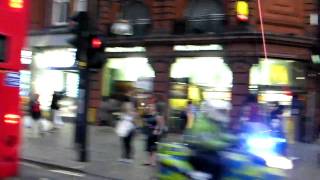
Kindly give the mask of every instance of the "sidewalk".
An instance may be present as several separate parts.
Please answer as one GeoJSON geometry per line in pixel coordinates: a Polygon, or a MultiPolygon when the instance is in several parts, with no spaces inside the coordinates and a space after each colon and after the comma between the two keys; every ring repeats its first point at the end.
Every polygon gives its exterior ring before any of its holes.
{"type": "MultiPolygon", "coordinates": [[[[52,133],[40,138],[35,138],[31,136],[31,130],[25,128],[22,155],[23,159],[75,169],[82,171],[90,175],[101,177],[105,179],[138,180],[148,180],[155,176],[155,170],[149,167],[145,167],[141,165],[146,158],[144,147],[145,147],[142,135],[137,135],[134,140],[135,154],[135,159],[133,164],[125,164],[117,162],[120,155],[120,144],[119,139],[115,134],[113,128],[107,127],[89,126],[89,162],[85,163],[78,162],[77,153],[74,148],[74,144],[73,140],[74,136],[74,127],[72,123],[66,123],[64,127],[56,132],[52,133]]],[[[310,144],[296,143],[289,146],[289,156],[297,157],[300,159],[295,162],[295,169],[288,171],[288,179],[293,180],[299,180],[304,179],[313,180],[317,180],[320,175],[319,167],[317,163],[317,156],[320,151],[320,145],[316,144],[310,144]]],[[[177,136],[173,135],[168,138],[167,141],[170,139],[177,139],[177,136]]]]}
{"type": "Polygon", "coordinates": [[[297,157],[300,158],[294,161],[294,165],[294,169],[289,172],[288,175],[288,179],[293,180],[318,180],[320,176],[320,172],[319,169],[320,165],[318,161],[318,155],[320,152],[320,145],[318,144],[294,143],[296,144],[294,144],[289,146],[289,156],[297,157]]]}
{"type": "Polygon", "coordinates": [[[74,126],[70,123],[66,123],[64,127],[53,133],[48,134],[43,137],[38,138],[34,138],[30,129],[24,128],[24,139],[22,151],[22,159],[27,160],[70,168],[82,171],[92,175],[101,176],[107,179],[116,179],[148,180],[154,177],[155,173],[153,169],[149,167],[145,167],[141,165],[145,159],[143,136],[139,135],[135,137],[134,145],[135,149],[135,159],[133,164],[124,164],[117,161],[120,156],[120,144],[119,139],[115,134],[112,128],[106,127],[89,126],[89,162],[83,163],[77,161],[77,153],[74,148],[73,137],[74,139],[74,126]]]}

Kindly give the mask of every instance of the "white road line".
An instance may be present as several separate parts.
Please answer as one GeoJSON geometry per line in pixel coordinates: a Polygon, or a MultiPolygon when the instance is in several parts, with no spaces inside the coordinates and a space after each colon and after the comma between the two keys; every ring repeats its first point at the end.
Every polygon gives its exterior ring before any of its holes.
{"type": "Polygon", "coordinates": [[[63,174],[71,176],[84,177],[85,175],[81,173],[76,173],[68,171],[62,170],[48,170],[51,172],[63,174]]]}
{"type": "Polygon", "coordinates": [[[25,162],[20,162],[21,165],[28,167],[39,169],[45,169],[41,167],[41,166],[29,163],[25,162]]]}

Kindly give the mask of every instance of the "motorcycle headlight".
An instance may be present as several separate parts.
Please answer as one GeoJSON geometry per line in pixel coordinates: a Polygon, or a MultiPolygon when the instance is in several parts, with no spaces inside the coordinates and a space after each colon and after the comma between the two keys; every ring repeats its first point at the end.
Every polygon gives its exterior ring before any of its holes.
{"type": "Polygon", "coordinates": [[[262,157],[265,159],[266,163],[266,164],[268,167],[277,168],[281,169],[288,170],[293,168],[293,164],[291,160],[285,157],[280,156],[276,156],[270,155],[271,156],[262,157]]]}
{"type": "Polygon", "coordinates": [[[259,150],[257,151],[261,150],[265,151],[267,150],[271,150],[273,149],[275,145],[275,141],[271,138],[265,138],[259,137],[261,138],[250,138],[247,140],[247,144],[251,150],[259,150]]]}

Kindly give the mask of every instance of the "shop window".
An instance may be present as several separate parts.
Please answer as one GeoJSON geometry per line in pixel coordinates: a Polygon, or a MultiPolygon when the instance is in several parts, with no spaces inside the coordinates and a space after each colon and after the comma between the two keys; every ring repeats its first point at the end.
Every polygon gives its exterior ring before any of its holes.
{"type": "Polygon", "coordinates": [[[133,35],[136,36],[142,36],[147,34],[150,28],[150,13],[148,7],[141,1],[128,1],[123,4],[123,5],[121,14],[119,18],[125,20],[129,21],[130,24],[133,28],[133,35]]]}
{"type": "Polygon", "coordinates": [[[170,111],[168,123],[170,129],[176,130],[180,128],[182,124],[180,120],[182,112],[187,106],[188,101],[191,100],[194,105],[200,105],[204,101],[226,113],[231,109],[231,93],[233,77],[232,72],[222,57],[193,57],[191,58],[177,58],[174,64],[172,64],[170,72],[171,81],[169,90],[170,96],[169,103],[170,107],[170,111]]]}
{"type": "Polygon", "coordinates": [[[290,105],[291,92],[297,92],[305,89],[306,84],[305,75],[306,75],[304,63],[298,62],[282,59],[276,59],[270,58],[267,60],[261,58],[259,64],[253,66],[250,71],[250,91],[254,93],[258,93],[260,97],[260,102],[264,103],[267,102],[278,101],[284,105],[290,105]]]}
{"type": "Polygon", "coordinates": [[[259,62],[259,64],[252,67],[250,73],[250,84],[253,85],[259,85],[281,86],[285,85],[286,86],[290,86],[293,84],[292,69],[293,71],[292,65],[292,61],[273,59],[269,58],[267,61],[263,59],[259,62]]]}
{"type": "Polygon", "coordinates": [[[69,0],[53,0],[52,13],[52,24],[55,25],[66,25],[67,23],[69,11],[69,0]]]}
{"type": "MultiPolygon", "coordinates": [[[[211,100],[230,100],[227,96],[232,86],[232,79],[233,81],[232,73],[229,67],[225,64],[223,59],[219,57],[196,57],[192,58],[177,58],[175,63],[171,67],[170,77],[176,81],[187,78],[188,80],[183,83],[179,81],[175,83],[179,90],[183,90],[182,85],[187,84],[189,85],[189,89],[184,89],[185,92],[188,92],[186,99],[192,99],[198,101],[201,99],[200,94],[211,100]]],[[[181,91],[178,93],[183,94],[181,91]]]]}
{"type": "MultiPolygon", "coordinates": [[[[185,12],[185,31],[188,33],[195,33],[199,34],[204,33],[222,33],[223,31],[225,15],[223,5],[223,1],[219,0],[190,0],[187,8],[185,12]]],[[[181,21],[180,24],[181,26],[181,21]]]]}
{"type": "Polygon", "coordinates": [[[105,65],[103,72],[103,77],[102,92],[104,96],[108,96],[114,94],[121,93],[119,92],[124,92],[133,87],[144,92],[146,91],[148,92],[152,91],[153,87],[153,79],[155,76],[154,70],[149,63],[147,58],[137,57],[131,57],[127,58],[110,58],[105,65]]]}

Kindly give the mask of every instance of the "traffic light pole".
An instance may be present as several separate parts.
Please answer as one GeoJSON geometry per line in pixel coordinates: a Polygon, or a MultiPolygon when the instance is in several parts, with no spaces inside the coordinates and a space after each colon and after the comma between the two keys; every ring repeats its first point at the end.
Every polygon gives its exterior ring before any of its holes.
{"type": "Polygon", "coordinates": [[[100,68],[103,61],[104,55],[104,49],[102,45],[102,41],[98,37],[94,36],[90,33],[88,13],[84,12],[80,12],[71,18],[73,27],[69,30],[76,36],[74,38],[69,40],[70,44],[77,49],[76,55],[76,59],[78,63],[79,71],[79,87],[78,106],[77,117],[75,125],[75,142],[77,149],[79,153],[79,161],[83,162],[87,161],[87,122],[89,95],[90,75],[89,68],[100,68]]]}
{"type": "Polygon", "coordinates": [[[88,70],[86,62],[81,62],[80,60],[79,65],[79,74],[80,78],[79,87],[78,110],[77,116],[76,127],[76,143],[78,147],[79,155],[79,161],[84,162],[88,161],[87,160],[87,111],[88,107],[89,91],[89,70],[88,70]]]}
{"type": "Polygon", "coordinates": [[[75,124],[75,142],[77,150],[79,154],[79,161],[86,162],[88,158],[87,157],[87,115],[89,94],[88,90],[89,90],[89,71],[87,63],[88,61],[87,51],[88,51],[89,25],[89,20],[88,16],[86,12],[79,12],[70,18],[70,24],[71,26],[70,31],[75,37],[69,40],[70,44],[77,49],[76,55],[76,59],[78,64],[79,70],[79,86],[78,105],[77,118],[75,124]]]}

